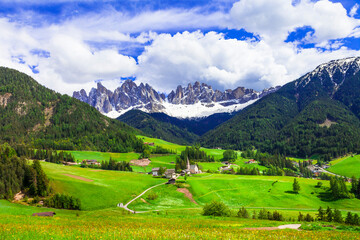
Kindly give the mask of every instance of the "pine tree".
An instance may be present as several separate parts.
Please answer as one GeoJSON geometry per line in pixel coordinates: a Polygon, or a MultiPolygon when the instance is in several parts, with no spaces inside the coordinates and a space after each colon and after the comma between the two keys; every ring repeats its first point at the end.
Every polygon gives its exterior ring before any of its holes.
{"type": "Polygon", "coordinates": [[[345,221],[346,224],[351,224],[352,226],[353,222],[353,216],[350,211],[349,213],[348,211],[345,221]]]}
{"type": "Polygon", "coordinates": [[[330,207],[328,207],[326,211],[326,221],[328,222],[332,222],[333,220],[333,213],[330,207]]]}
{"type": "Polygon", "coordinates": [[[335,209],[334,212],[334,222],[341,223],[343,222],[343,218],[340,210],[335,209]]]}
{"type": "Polygon", "coordinates": [[[325,219],[326,213],[325,215],[325,210],[323,210],[321,206],[320,206],[318,210],[317,219],[320,221],[324,221],[325,219]]]}
{"type": "Polygon", "coordinates": [[[302,213],[300,212],[299,211],[298,220],[299,221],[304,221],[304,217],[302,213]]]}
{"type": "Polygon", "coordinates": [[[358,186],[357,187],[358,183],[357,180],[355,176],[354,175],[351,179],[351,187],[352,185],[351,189],[351,193],[354,193],[356,196],[357,192],[358,186]]]}
{"type": "Polygon", "coordinates": [[[294,179],[293,188],[293,192],[298,193],[299,193],[300,189],[300,187],[299,183],[295,177],[294,179]]]}

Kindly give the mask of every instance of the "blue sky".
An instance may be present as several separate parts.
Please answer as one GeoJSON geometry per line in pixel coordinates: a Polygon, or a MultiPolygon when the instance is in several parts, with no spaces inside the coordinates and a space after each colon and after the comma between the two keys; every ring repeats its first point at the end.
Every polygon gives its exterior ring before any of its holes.
{"type": "Polygon", "coordinates": [[[145,82],[164,92],[168,92],[180,84],[198,81],[207,83],[218,89],[233,88],[243,86],[260,90],[267,87],[284,84],[297,78],[324,62],[334,59],[360,55],[360,15],[359,2],[354,0],[322,0],[318,1],[302,0],[215,0],[211,1],[199,0],[167,0],[93,1],[89,0],[77,1],[60,0],[56,1],[46,1],[2,0],[0,4],[0,47],[0,65],[11,67],[27,73],[44,85],[60,92],[69,94],[73,91],[82,88],[89,89],[94,86],[96,81],[102,80],[107,87],[114,88],[119,85],[122,79],[130,77],[139,82],[145,82]]]}

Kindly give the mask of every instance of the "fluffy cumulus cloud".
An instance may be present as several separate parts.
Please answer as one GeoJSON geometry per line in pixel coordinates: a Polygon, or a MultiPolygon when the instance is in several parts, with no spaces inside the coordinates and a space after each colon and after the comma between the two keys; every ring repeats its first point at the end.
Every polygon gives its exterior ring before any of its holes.
{"type": "Polygon", "coordinates": [[[91,48],[87,41],[86,35],[81,33],[78,29],[67,28],[63,26],[61,28],[52,26],[38,29],[32,27],[20,26],[5,19],[0,19],[0,26],[1,32],[0,43],[0,65],[17,69],[30,75],[46,86],[61,92],[70,94],[76,87],[81,88],[83,84],[88,84],[100,79],[115,79],[124,76],[133,76],[137,68],[136,62],[134,58],[120,54],[116,48],[109,48],[100,50],[91,48]]]}
{"type": "Polygon", "coordinates": [[[174,89],[179,84],[185,85],[191,82],[199,81],[207,83],[218,89],[234,88],[238,86],[244,86],[254,88],[259,90],[270,86],[281,85],[297,78],[303,74],[313,69],[317,65],[334,59],[353,56],[360,53],[348,49],[344,47],[334,51],[320,51],[316,49],[304,49],[300,51],[291,43],[284,44],[275,48],[264,40],[256,41],[251,39],[245,40],[225,39],[223,34],[212,32],[205,34],[198,32],[184,32],[172,36],[169,34],[161,34],[154,40],[153,44],[147,47],[145,51],[139,58],[139,66],[137,74],[139,82],[148,82],[161,91],[166,91],[170,89],[174,89]]]}
{"type": "Polygon", "coordinates": [[[168,92],[180,84],[184,85],[198,81],[207,83],[218,89],[234,88],[238,86],[250,87],[259,90],[266,87],[284,84],[299,77],[325,61],[356,55],[360,53],[344,45],[344,38],[360,38],[360,21],[358,17],[358,3],[346,10],[341,3],[334,3],[328,0],[311,1],[307,0],[296,1],[288,0],[242,0],[234,3],[230,10],[205,11],[200,7],[188,8],[171,8],[143,11],[134,14],[109,8],[85,14],[75,15],[60,21],[49,23],[28,22],[23,18],[0,17],[0,65],[14,68],[31,75],[41,83],[60,92],[69,94],[82,88],[88,89],[94,86],[96,80],[102,79],[110,86],[115,87],[122,77],[136,76],[138,82],[146,82],[161,91],[168,92]],[[256,36],[256,38],[229,38],[220,31],[229,31],[234,29],[243,30],[256,36]],[[287,41],[290,34],[302,28],[312,29],[293,41],[287,41]],[[300,44],[312,44],[312,47],[304,48],[300,44]]]}
{"type": "Polygon", "coordinates": [[[284,41],[289,33],[300,27],[311,26],[315,31],[312,41],[318,43],[332,39],[344,38],[350,36],[356,27],[360,25],[360,21],[348,15],[346,10],[341,3],[334,3],[327,0],[313,1],[307,0],[303,0],[295,4],[290,0],[274,0],[270,1],[264,0],[242,0],[234,4],[231,10],[231,15],[233,22],[233,27],[244,28],[250,32],[254,32],[260,35],[264,38],[273,41],[284,41]]]}
{"type": "Polygon", "coordinates": [[[274,84],[281,84],[286,81],[287,69],[283,66],[276,63],[273,54],[271,47],[264,42],[242,41],[234,39],[224,39],[223,34],[212,32],[205,34],[198,32],[184,32],[172,36],[169,34],[160,34],[139,58],[139,71],[137,72],[138,80],[144,82],[149,82],[157,88],[164,91],[175,87],[174,84],[185,84],[196,81],[205,82],[210,84],[217,88],[223,89],[241,85],[246,86],[252,85],[260,88],[274,84]]]}

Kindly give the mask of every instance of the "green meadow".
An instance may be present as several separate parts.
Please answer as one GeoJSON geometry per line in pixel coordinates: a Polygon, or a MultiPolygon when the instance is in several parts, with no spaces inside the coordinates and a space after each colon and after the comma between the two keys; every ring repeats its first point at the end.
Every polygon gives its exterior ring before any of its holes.
{"type": "Polygon", "coordinates": [[[350,177],[354,176],[358,178],[360,178],[360,155],[355,155],[357,156],[351,156],[335,160],[336,161],[331,161],[331,167],[327,170],[334,173],[344,176],[350,177]]]}
{"type": "Polygon", "coordinates": [[[125,203],[146,189],[152,186],[166,181],[166,179],[154,178],[151,175],[127,172],[98,170],[87,168],[82,168],[43,162],[42,167],[51,181],[52,186],[57,192],[64,193],[78,197],[81,201],[83,210],[93,210],[114,207],[119,203],[125,203]]]}
{"type": "Polygon", "coordinates": [[[185,197],[177,192],[175,186],[162,186],[151,190],[148,194],[152,193],[156,193],[158,197],[156,200],[147,200],[147,204],[139,200],[131,204],[138,210],[149,210],[173,208],[189,208],[200,207],[216,199],[221,201],[232,208],[239,208],[243,206],[247,208],[262,208],[296,210],[317,210],[320,206],[355,211],[360,211],[360,199],[345,199],[333,201],[329,201],[329,196],[324,187],[328,186],[328,181],[323,181],[323,188],[316,188],[315,186],[319,180],[298,178],[301,188],[299,195],[292,192],[293,177],[228,175],[224,174],[201,174],[188,177],[186,183],[189,189],[198,205],[183,199],[176,201],[173,199],[179,199],[180,196],[185,197]]]}
{"type": "Polygon", "coordinates": [[[94,159],[100,161],[104,161],[104,160],[108,161],[111,158],[117,161],[128,161],[139,158],[140,154],[131,152],[129,153],[115,153],[105,152],[87,151],[65,151],[71,153],[75,158],[78,161],[94,159]]]}
{"type": "Polygon", "coordinates": [[[252,230],[244,229],[248,227],[271,227],[287,223],[266,220],[240,219],[236,217],[210,217],[202,216],[200,210],[169,210],[161,212],[152,212],[141,214],[129,214],[118,208],[107,209],[105,210],[74,212],[62,210],[56,210],[56,216],[51,218],[32,217],[29,215],[42,210],[31,207],[26,207],[16,204],[11,204],[5,201],[0,201],[0,239],[108,239],[315,239],[355,239],[359,239],[360,233],[355,231],[335,231],[329,229],[317,232],[305,230],[301,231],[293,230],[278,230],[274,231],[252,230]]]}

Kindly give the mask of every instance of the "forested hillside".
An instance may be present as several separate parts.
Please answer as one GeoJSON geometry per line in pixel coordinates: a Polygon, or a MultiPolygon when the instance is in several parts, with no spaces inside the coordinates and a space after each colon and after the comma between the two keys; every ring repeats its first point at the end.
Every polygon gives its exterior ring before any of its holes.
{"type": "Polygon", "coordinates": [[[189,144],[194,142],[199,138],[196,134],[189,132],[186,128],[182,128],[168,122],[163,122],[156,119],[149,114],[138,110],[131,110],[126,113],[117,119],[128,124],[135,128],[139,129],[150,136],[157,138],[163,139],[174,143],[183,144],[189,144]]]}
{"type": "Polygon", "coordinates": [[[15,70],[2,67],[0,69],[0,142],[8,142],[13,145],[24,143],[36,148],[46,148],[70,150],[74,149],[85,150],[93,150],[119,152],[126,152],[136,150],[141,151],[142,147],[142,142],[135,137],[136,130],[125,124],[116,120],[109,119],[101,114],[95,109],[87,104],[66,95],[62,95],[46,88],[42,86],[30,77],[15,70]]]}
{"type": "Polygon", "coordinates": [[[122,115],[117,119],[151,136],[175,143],[182,144],[192,144],[196,142],[200,136],[224,122],[233,117],[237,113],[219,113],[211,115],[210,116],[198,119],[179,119],[168,115],[164,113],[154,112],[156,113],[148,113],[138,110],[130,110],[122,115]]]}
{"type": "Polygon", "coordinates": [[[250,149],[254,147],[263,151],[303,157],[308,157],[314,154],[326,155],[335,157],[350,152],[357,152],[360,148],[360,123],[359,119],[360,113],[360,98],[359,94],[360,86],[360,58],[351,58],[331,62],[321,65],[313,71],[293,82],[287,84],[278,91],[263,98],[245,109],[228,121],[203,136],[201,140],[202,144],[209,147],[219,147],[237,149],[250,149]]]}

